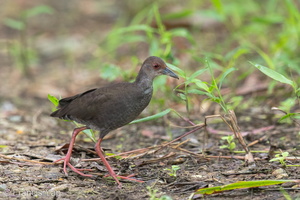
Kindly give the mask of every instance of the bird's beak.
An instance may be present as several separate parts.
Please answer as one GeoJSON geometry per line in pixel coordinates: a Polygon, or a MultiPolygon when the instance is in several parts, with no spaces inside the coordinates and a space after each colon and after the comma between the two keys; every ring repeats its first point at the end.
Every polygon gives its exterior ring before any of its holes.
{"type": "Polygon", "coordinates": [[[180,78],[172,71],[168,68],[166,67],[162,72],[162,74],[175,78],[178,79],[180,78]]]}

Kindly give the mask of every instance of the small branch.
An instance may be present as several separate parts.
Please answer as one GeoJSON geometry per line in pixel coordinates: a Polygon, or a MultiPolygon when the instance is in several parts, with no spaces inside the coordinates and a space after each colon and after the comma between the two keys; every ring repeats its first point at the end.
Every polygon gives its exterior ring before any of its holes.
{"type": "Polygon", "coordinates": [[[6,156],[2,154],[0,154],[0,158],[2,158],[10,160],[16,160],[20,161],[33,163],[37,164],[50,165],[54,165],[54,163],[45,162],[41,162],[32,160],[23,159],[12,157],[6,156]]]}

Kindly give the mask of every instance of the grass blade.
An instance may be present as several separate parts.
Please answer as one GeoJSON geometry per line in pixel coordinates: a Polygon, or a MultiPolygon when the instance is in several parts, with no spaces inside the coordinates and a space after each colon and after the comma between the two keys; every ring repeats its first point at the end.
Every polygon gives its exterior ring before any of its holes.
{"type": "Polygon", "coordinates": [[[162,117],[167,114],[171,111],[173,110],[171,109],[167,109],[163,111],[154,115],[149,116],[147,117],[135,120],[129,123],[130,124],[138,123],[152,120],[157,119],[161,117],[162,117]]]}
{"type": "Polygon", "coordinates": [[[293,81],[287,78],[283,75],[269,68],[263,66],[259,64],[256,64],[249,62],[263,73],[273,79],[280,82],[288,84],[294,87],[294,85],[293,81]]]}
{"type": "Polygon", "coordinates": [[[202,188],[197,190],[195,194],[211,194],[219,192],[237,189],[241,189],[257,187],[275,185],[280,184],[288,182],[299,182],[299,180],[258,180],[256,181],[241,181],[234,183],[226,185],[213,187],[209,188],[202,188]]]}
{"type": "Polygon", "coordinates": [[[186,82],[188,83],[192,82],[195,78],[203,73],[208,69],[206,68],[202,68],[204,69],[201,69],[195,72],[188,78],[186,82]]]}
{"type": "Polygon", "coordinates": [[[167,66],[172,70],[177,73],[180,77],[186,78],[186,73],[181,69],[169,63],[167,63],[167,66]]]}
{"type": "Polygon", "coordinates": [[[82,131],[84,132],[84,134],[88,136],[92,141],[96,143],[97,141],[95,137],[95,133],[94,132],[92,129],[86,129],[82,131]]]}
{"type": "Polygon", "coordinates": [[[222,75],[219,82],[219,87],[221,90],[222,84],[227,75],[236,70],[237,70],[237,69],[233,67],[228,69],[222,74],[222,75]]]}
{"type": "Polygon", "coordinates": [[[49,94],[48,95],[48,100],[50,101],[57,107],[59,103],[59,101],[56,97],[49,94]]]}

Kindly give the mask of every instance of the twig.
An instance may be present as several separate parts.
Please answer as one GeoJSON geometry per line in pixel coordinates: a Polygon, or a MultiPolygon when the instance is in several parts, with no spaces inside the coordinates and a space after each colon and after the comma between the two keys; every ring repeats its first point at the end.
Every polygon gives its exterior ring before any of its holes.
{"type": "Polygon", "coordinates": [[[6,156],[2,154],[0,154],[0,157],[6,159],[12,160],[16,160],[20,161],[33,163],[47,165],[54,165],[54,163],[42,162],[31,160],[23,159],[12,157],[6,156]]]}
{"type": "Polygon", "coordinates": [[[249,147],[254,145],[257,144],[257,143],[262,141],[266,139],[268,137],[265,135],[259,139],[254,141],[247,145],[249,147]]]}
{"type": "Polygon", "coordinates": [[[170,154],[165,155],[162,157],[155,159],[154,159],[143,161],[142,162],[137,164],[137,166],[140,166],[148,164],[154,163],[167,159],[176,155],[176,153],[172,152],[168,153],[170,154]]]}
{"type": "MultiPolygon", "coordinates": [[[[232,159],[236,159],[245,160],[245,157],[243,156],[206,156],[206,158],[217,158],[232,159]]],[[[265,159],[259,158],[254,158],[254,160],[263,160],[265,159]]]]}

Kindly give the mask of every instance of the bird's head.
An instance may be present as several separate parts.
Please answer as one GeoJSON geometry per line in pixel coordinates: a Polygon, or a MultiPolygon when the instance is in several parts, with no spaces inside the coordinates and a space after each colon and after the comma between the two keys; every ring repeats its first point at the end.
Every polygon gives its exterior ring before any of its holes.
{"type": "Polygon", "coordinates": [[[142,65],[141,71],[142,70],[150,79],[154,79],[157,76],[161,75],[165,75],[178,79],[180,78],[172,71],[168,68],[166,64],[161,58],[153,56],[151,56],[147,58],[142,65]]]}

